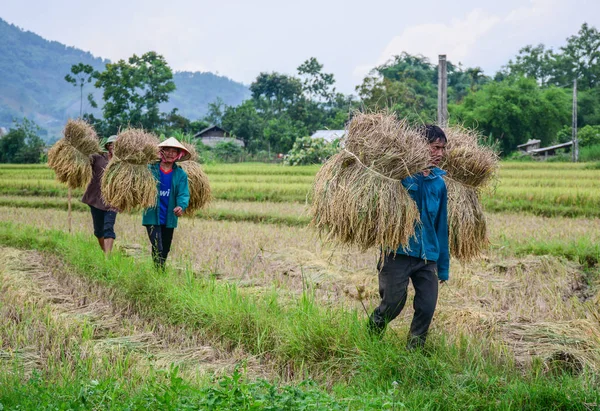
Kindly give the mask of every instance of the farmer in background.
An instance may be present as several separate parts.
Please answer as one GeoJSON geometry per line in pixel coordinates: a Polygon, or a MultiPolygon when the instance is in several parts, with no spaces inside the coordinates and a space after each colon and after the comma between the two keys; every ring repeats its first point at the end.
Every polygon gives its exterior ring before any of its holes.
{"type": "Polygon", "coordinates": [[[166,260],[171,246],[174,230],[177,226],[178,218],[182,216],[188,205],[189,199],[188,178],[184,170],[176,164],[176,161],[189,159],[190,155],[183,145],[173,136],[159,144],[159,150],[160,161],[149,166],[158,183],[158,194],[157,205],[144,211],[142,224],[146,227],[152,248],[152,255],[155,266],[159,269],[164,269],[166,260]]]}
{"type": "Polygon", "coordinates": [[[431,156],[431,166],[423,172],[406,178],[402,182],[418,207],[421,223],[415,227],[415,236],[411,238],[408,249],[399,248],[395,251],[385,251],[383,266],[379,266],[379,292],[382,300],[380,304],[372,313],[369,320],[369,329],[373,334],[382,335],[388,323],[398,316],[406,303],[409,278],[415,290],[415,295],[413,304],[415,311],[408,338],[407,349],[423,348],[436,306],[438,295],[438,281],[445,282],[449,277],[449,257],[447,207],[447,191],[443,176],[446,172],[437,167],[444,156],[447,139],[443,130],[434,125],[426,125],[422,128],[423,136],[428,139],[431,156]]]}
{"type": "Polygon", "coordinates": [[[114,230],[114,226],[117,212],[104,202],[101,192],[101,180],[108,162],[113,156],[113,148],[116,137],[113,135],[107,139],[104,145],[106,152],[90,155],[90,161],[92,168],[92,178],[83,196],[81,201],[89,206],[91,211],[94,229],[94,233],[102,250],[108,255],[112,250],[114,241],[116,237],[114,230]]]}

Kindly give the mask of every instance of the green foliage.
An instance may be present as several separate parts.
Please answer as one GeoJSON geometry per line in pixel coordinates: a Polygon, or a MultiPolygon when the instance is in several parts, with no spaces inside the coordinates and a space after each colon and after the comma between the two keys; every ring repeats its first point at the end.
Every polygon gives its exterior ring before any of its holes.
{"type": "MultiPolygon", "coordinates": [[[[600,145],[600,125],[593,126],[587,125],[578,129],[577,136],[580,148],[588,147],[596,145],[600,145]]],[[[566,125],[559,130],[556,137],[556,141],[559,143],[563,143],[567,142],[572,141],[572,127],[566,125]]],[[[581,161],[587,161],[586,159],[581,161]]]]}
{"type": "Polygon", "coordinates": [[[153,130],[161,125],[161,117],[158,104],[168,101],[168,96],[175,88],[172,71],[163,57],[155,52],[148,52],[139,57],[135,54],[126,61],[122,60],[116,63],[108,63],[104,71],[96,74],[96,87],[103,89],[104,106],[102,110],[106,124],[105,134],[116,134],[120,128],[130,126],[153,130]]]}
{"type": "Polygon", "coordinates": [[[566,39],[566,44],[557,51],[549,50],[542,44],[535,46],[529,45],[522,48],[514,61],[509,61],[507,68],[507,75],[525,76],[537,80],[541,86],[552,85],[563,87],[570,86],[576,77],[578,81],[578,88],[585,90],[594,89],[600,82],[600,68],[598,64],[600,56],[600,33],[596,28],[583,23],[578,33],[566,39]]]}
{"type": "Polygon", "coordinates": [[[591,126],[590,124],[578,129],[577,137],[580,147],[587,147],[595,145],[600,145],[600,125],[591,126]]]}
{"type": "Polygon", "coordinates": [[[328,158],[336,153],[339,149],[339,140],[329,143],[321,138],[312,138],[308,136],[302,138],[296,139],[292,148],[288,153],[285,159],[284,164],[293,166],[302,165],[319,164],[324,162],[328,158]]]}
{"type": "MultiPolygon", "coordinates": [[[[161,108],[167,112],[177,107],[180,115],[184,116],[190,119],[196,119],[201,118],[208,113],[209,104],[219,98],[228,106],[237,106],[250,97],[250,93],[247,86],[223,76],[208,72],[188,72],[184,71],[174,73],[173,81],[174,81],[176,88],[169,96],[169,101],[162,103],[161,108]]],[[[195,131],[200,131],[203,127],[195,131]]]]}
{"type": "Polygon", "coordinates": [[[170,113],[165,116],[162,122],[162,126],[158,128],[157,132],[170,135],[175,132],[179,132],[185,134],[194,134],[208,127],[208,123],[202,120],[192,121],[178,113],[178,109],[174,108],[170,113]]]}
{"type": "Polygon", "coordinates": [[[328,101],[332,99],[335,95],[335,90],[333,86],[335,82],[333,74],[325,73],[322,72],[323,66],[316,58],[312,57],[297,68],[299,74],[302,78],[303,89],[309,100],[316,98],[328,101]]]}
{"type": "Polygon", "coordinates": [[[235,162],[240,160],[240,158],[243,154],[243,150],[240,146],[235,143],[231,141],[221,141],[223,142],[218,142],[212,150],[213,154],[218,161],[225,162],[235,162]]]}
{"type": "Polygon", "coordinates": [[[600,161],[600,144],[593,145],[585,146],[580,148],[579,157],[579,161],[585,162],[600,161]]]}
{"type": "MultiPolygon", "coordinates": [[[[370,109],[390,108],[401,117],[417,123],[434,122],[437,117],[437,90],[438,66],[430,63],[428,59],[419,55],[411,55],[404,52],[384,64],[375,68],[371,72],[356,89],[364,105],[370,109]]],[[[461,66],[456,66],[448,61],[447,65],[448,79],[448,102],[453,103],[458,103],[466,96],[469,91],[475,91],[489,80],[479,67],[463,70],[461,66]]]]}
{"type": "Polygon", "coordinates": [[[469,94],[460,105],[448,105],[452,121],[471,127],[477,128],[485,135],[494,135],[499,141],[502,152],[506,154],[514,150],[517,145],[524,143],[530,139],[539,139],[544,146],[553,141],[558,131],[569,121],[570,105],[570,97],[567,91],[553,87],[544,89],[540,88],[534,80],[521,77],[516,79],[510,79],[500,82],[492,82],[482,86],[479,91],[469,94]]]}
{"type": "Polygon", "coordinates": [[[39,163],[42,159],[43,150],[45,145],[43,141],[39,136],[40,128],[33,122],[24,117],[20,124],[15,122],[14,127],[10,129],[8,133],[0,138],[0,163],[39,163]]]}
{"type": "Polygon", "coordinates": [[[291,119],[287,116],[278,116],[267,121],[263,132],[264,134],[264,138],[271,152],[286,153],[291,149],[295,141],[302,136],[307,134],[307,131],[302,123],[291,119]]]}
{"type": "Polygon", "coordinates": [[[223,100],[219,97],[213,102],[209,103],[208,108],[208,112],[203,121],[208,122],[209,126],[214,125],[221,127],[223,121],[224,111],[226,107],[223,100]]]}
{"type": "Polygon", "coordinates": [[[237,107],[227,106],[225,110],[222,121],[223,127],[233,136],[244,141],[246,147],[251,153],[264,147],[264,143],[263,138],[264,120],[256,109],[254,100],[247,100],[237,107]]]}
{"type": "Polygon", "coordinates": [[[243,140],[248,151],[253,154],[262,151],[274,153],[284,153],[290,150],[295,140],[300,137],[311,134],[318,129],[329,128],[343,128],[354,103],[352,98],[336,92],[334,87],[335,81],[332,74],[322,72],[323,66],[314,58],[310,58],[298,67],[299,77],[277,73],[261,73],[251,85],[252,100],[246,101],[238,107],[224,106],[218,99],[211,107],[210,121],[220,124],[234,136],[243,140]]]}
{"type": "Polygon", "coordinates": [[[301,81],[297,78],[283,74],[274,72],[272,73],[260,73],[254,82],[250,86],[252,97],[257,104],[258,109],[268,115],[279,114],[289,106],[292,105],[300,99],[303,89],[301,81]]]}
{"type": "MultiPolygon", "coordinates": [[[[342,403],[327,394],[311,381],[302,382],[296,385],[277,385],[264,380],[251,381],[237,367],[231,375],[224,375],[210,382],[206,382],[200,387],[191,384],[178,375],[178,367],[173,366],[168,370],[152,371],[150,375],[137,381],[128,381],[117,376],[111,378],[93,379],[83,374],[79,380],[56,384],[36,373],[23,385],[15,378],[9,379],[0,387],[0,409],[20,409],[43,410],[58,409],[81,410],[97,409],[148,410],[255,410],[314,409],[343,410],[347,409],[342,403]]],[[[371,409],[375,409],[377,401],[374,396],[364,403],[375,401],[371,409]]]]}

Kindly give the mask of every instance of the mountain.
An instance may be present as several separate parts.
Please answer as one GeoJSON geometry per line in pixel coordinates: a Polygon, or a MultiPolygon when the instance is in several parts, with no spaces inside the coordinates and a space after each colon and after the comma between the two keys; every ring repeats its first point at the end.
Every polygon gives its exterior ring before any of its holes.
{"type": "MultiPolygon", "coordinates": [[[[79,89],[63,80],[73,64],[82,63],[90,65],[97,70],[103,70],[109,60],[96,57],[88,52],[53,41],[47,40],[36,34],[13,25],[0,18],[0,127],[10,127],[13,119],[20,119],[27,116],[47,131],[43,138],[49,139],[57,136],[68,118],[79,116],[80,98],[79,89]]],[[[238,105],[251,94],[245,85],[212,73],[194,72],[176,72],[173,77],[177,88],[170,96],[170,101],[161,106],[163,111],[169,111],[173,108],[178,108],[180,114],[193,120],[199,119],[206,114],[209,103],[213,102],[219,97],[228,105],[238,105]]],[[[94,92],[97,101],[101,104],[101,92],[90,84],[84,87],[84,94],[94,92]]],[[[84,110],[91,111],[84,99],[84,110]]]]}

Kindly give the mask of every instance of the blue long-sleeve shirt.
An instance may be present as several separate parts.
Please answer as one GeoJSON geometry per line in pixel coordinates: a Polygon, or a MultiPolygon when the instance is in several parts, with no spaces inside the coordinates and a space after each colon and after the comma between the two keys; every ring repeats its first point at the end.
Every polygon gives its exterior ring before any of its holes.
{"type": "Polygon", "coordinates": [[[431,169],[429,175],[425,176],[421,173],[405,178],[402,183],[416,204],[420,214],[421,223],[415,226],[415,235],[411,238],[407,249],[398,248],[397,253],[436,262],[439,280],[449,280],[449,259],[447,201],[447,191],[444,179],[441,177],[447,173],[436,167],[431,169]]]}

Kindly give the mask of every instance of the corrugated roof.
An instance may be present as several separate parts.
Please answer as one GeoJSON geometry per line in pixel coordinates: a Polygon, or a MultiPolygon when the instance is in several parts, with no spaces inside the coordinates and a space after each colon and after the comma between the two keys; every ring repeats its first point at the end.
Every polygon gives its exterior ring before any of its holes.
{"type": "Polygon", "coordinates": [[[210,130],[215,129],[220,130],[226,133],[228,133],[227,131],[220,127],[215,125],[212,125],[202,130],[195,134],[194,135],[195,139],[196,138],[200,136],[204,133],[210,130]]]}
{"type": "Polygon", "coordinates": [[[526,143],[518,145],[517,146],[518,148],[522,147],[525,147],[531,145],[541,143],[541,140],[533,139],[529,139],[526,143]]]}
{"type": "Polygon", "coordinates": [[[338,139],[343,138],[346,132],[345,130],[317,130],[312,136],[311,134],[311,138],[323,138],[325,141],[330,142],[336,139],[338,139]]]}
{"type": "Polygon", "coordinates": [[[571,141],[568,142],[551,146],[543,148],[536,149],[529,151],[532,153],[538,153],[556,149],[568,147],[572,145],[574,143],[571,141]]]}

